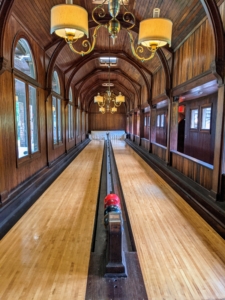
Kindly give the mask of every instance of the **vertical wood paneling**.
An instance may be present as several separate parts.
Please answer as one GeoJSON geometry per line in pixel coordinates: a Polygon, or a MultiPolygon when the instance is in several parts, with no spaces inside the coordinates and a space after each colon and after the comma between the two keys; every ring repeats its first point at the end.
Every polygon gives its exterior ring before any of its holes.
{"type": "Polygon", "coordinates": [[[152,153],[164,161],[166,161],[166,148],[159,145],[153,143],[152,146],[152,153]]]}
{"type": "Polygon", "coordinates": [[[209,190],[211,190],[212,186],[212,180],[213,170],[203,165],[199,162],[190,159],[178,153],[172,152],[172,166],[191,179],[204,187],[209,190]]]}
{"type": "Polygon", "coordinates": [[[215,135],[216,125],[215,123],[217,111],[217,93],[200,99],[186,102],[185,119],[185,131],[184,150],[184,154],[188,155],[213,165],[214,151],[215,135]],[[203,131],[200,129],[201,123],[200,125],[201,119],[201,109],[205,104],[209,104],[212,108],[211,123],[211,131],[203,131]],[[199,111],[199,122],[198,127],[195,131],[190,129],[190,119],[191,109],[195,109],[196,107],[199,111]]]}
{"type": "Polygon", "coordinates": [[[164,115],[164,127],[158,127],[156,125],[156,121],[155,124],[152,126],[155,126],[156,128],[156,143],[160,144],[164,146],[167,146],[167,118],[168,112],[167,107],[163,109],[161,109],[156,111],[156,119],[157,121],[157,115],[164,115]]]}
{"type": "Polygon", "coordinates": [[[174,58],[173,84],[173,88],[197,76],[210,69],[210,65],[214,57],[214,46],[212,30],[207,19],[201,26],[197,28],[195,32],[187,39],[175,53],[174,58]]]}
{"type": "Polygon", "coordinates": [[[163,68],[160,68],[153,76],[153,80],[152,93],[152,97],[153,99],[159,95],[163,94],[165,91],[165,85],[166,85],[164,72],[163,68]]]}
{"type": "Polygon", "coordinates": [[[126,116],[125,107],[123,104],[117,109],[117,113],[114,114],[108,113],[103,114],[99,112],[99,108],[97,104],[92,103],[90,107],[89,114],[88,113],[89,119],[89,132],[92,130],[126,130],[126,116]]]}

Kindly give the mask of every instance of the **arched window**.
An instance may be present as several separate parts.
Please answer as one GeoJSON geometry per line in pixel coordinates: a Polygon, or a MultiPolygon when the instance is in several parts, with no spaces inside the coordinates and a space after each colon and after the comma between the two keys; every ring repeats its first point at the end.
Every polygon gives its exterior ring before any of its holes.
{"type": "Polygon", "coordinates": [[[23,38],[22,38],[18,40],[14,53],[14,67],[23,73],[29,76],[30,77],[35,79],[36,77],[35,67],[33,58],[28,42],[23,38]]]}
{"type": "Polygon", "coordinates": [[[73,110],[73,99],[72,90],[70,86],[69,95],[68,112],[68,137],[69,139],[73,139],[74,137],[74,119],[73,115],[74,117],[73,110]]]}
{"type": "Polygon", "coordinates": [[[59,79],[58,75],[56,71],[53,72],[52,83],[52,88],[53,92],[52,99],[52,111],[53,131],[53,141],[55,145],[60,144],[62,141],[62,111],[61,107],[62,103],[60,96],[60,86],[59,79]]]}
{"type": "Polygon", "coordinates": [[[80,134],[80,98],[78,98],[78,106],[76,112],[76,126],[77,136],[81,135],[80,134]]]}
{"type": "Polygon", "coordinates": [[[18,159],[27,158],[31,157],[39,151],[39,135],[38,112],[38,104],[37,89],[33,79],[36,79],[36,75],[35,66],[33,58],[28,42],[24,38],[18,39],[18,41],[14,50],[14,58],[13,62],[15,70],[14,82],[15,100],[15,110],[16,114],[15,119],[16,125],[17,151],[17,155],[18,159]],[[27,76],[21,76],[21,72],[27,76]]]}
{"type": "Polygon", "coordinates": [[[60,94],[60,84],[58,75],[56,71],[54,71],[53,74],[52,85],[52,89],[55,93],[60,94]]]}

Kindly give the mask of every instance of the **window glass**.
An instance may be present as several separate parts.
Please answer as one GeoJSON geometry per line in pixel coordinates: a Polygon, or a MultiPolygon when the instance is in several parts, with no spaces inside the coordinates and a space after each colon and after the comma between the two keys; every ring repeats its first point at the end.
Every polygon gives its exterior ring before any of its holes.
{"type": "Polygon", "coordinates": [[[147,123],[149,127],[150,125],[150,116],[147,117],[148,122],[147,123]]]}
{"type": "Polygon", "coordinates": [[[157,127],[160,127],[160,115],[157,115],[157,127]]]}
{"type": "Polygon", "coordinates": [[[147,126],[147,117],[145,115],[144,120],[144,126],[147,126]]]}
{"type": "Polygon", "coordinates": [[[57,142],[57,113],[56,102],[56,98],[54,97],[52,97],[52,110],[53,126],[53,141],[55,145],[57,142]]]}
{"type": "Polygon", "coordinates": [[[202,120],[201,129],[209,130],[210,129],[211,121],[211,107],[204,107],[206,108],[202,108],[202,120]]]}
{"type": "Polygon", "coordinates": [[[164,127],[165,121],[165,115],[163,114],[161,114],[161,118],[159,119],[161,119],[160,123],[160,127],[164,127]]]}
{"type": "Polygon", "coordinates": [[[77,122],[77,135],[81,134],[80,133],[80,112],[78,108],[77,110],[77,114],[76,118],[77,122]]]}
{"type": "Polygon", "coordinates": [[[69,90],[69,101],[72,102],[73,102],[72,91],[71,87],[69,90]]]}
{"type": "Polygon", "coordinates": [[[61,101],[60,99],[56,99],[58,100],[57,107],[58,123],[58,141],[62,141],[61,126],[61,101]]]}
{"type": "Polygon", "coordinates": [[[59,79],[58,75],[56,71],[53,72],[52,85],[52,90],[58,94],[60,94],[60,86],[59,79]]]}
{"type": "Polygon", "coordinates": [[[191,123],[190,128],[193,129],[197,129],[198,127],[198,109],[192,109],[191,112],[191,123]]]}
{"type": "Polygon", "coordinates": [[[34,153],[38,151],[39,150],[38,135],[38,120],[37,107],[36,90],[34,87],[30,86],[29,87],[29,107],[30,121],[30,125],[31,143],[31,152],[34,153]]]}
{"type": "Polygon", "coordinates": [[[15,94],[16,106],[15,104],[16,110],[16,119],[17,135],[18,153],[18,157],[20,158],[25,156],[29,154],[28,151],[28,134],[27,117],[27,113],[26,94],[26,90],[25,83],[19,80],[15,79],[15,94]]]}
{"type": "Polygon", "coordinates": [[[99,58],[100,64],[109,64],[110,62],[110,66],[112,63],[114,66],[117,62],[117,58],[115,57],[101,57],[99,58]]]}
{"type": "Polygon", "coordinates": [[[26,40],[22,38],[17,42],[17,43],[14,54],[14,67],[27,75],[35,79],[36,77],[34,63],[33,57],[29,46],[26,40]]]}
{"type": "Polygon", "coordinates": [[[72,139],[74,137],[73,132],[73,106],[71,105],[69,105],[68,114],[69,112],[69,129],[68,127],[69,133],[69,139],[72,139]]]}

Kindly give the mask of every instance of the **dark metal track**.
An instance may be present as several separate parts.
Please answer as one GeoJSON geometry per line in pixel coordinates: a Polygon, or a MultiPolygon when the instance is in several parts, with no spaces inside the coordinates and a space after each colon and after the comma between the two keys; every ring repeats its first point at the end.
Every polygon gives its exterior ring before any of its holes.
{"type": "Polygon", "coordinates": [[[110,140],[105,141],[101,177],[96,215],[95,225],[93,237],[92,250],[90,258],[86,295],[85,299],[91,299],[95,300],[100,299],[117,299],[121,300],[134,299],[148,299],[147,296],[141,271],[137,255],[133,237],[127,213],[126,207],[120,182],[116,165],[110,140]],[[106,230],[103,223],[104,217],[104,197],[110,193],[114,193],[120,196],[123,220],[123,248],[127,269],[127,277],[109,278],[104,278],[105,266],[106,242],[107,237],[106,234],[106,230]]]}

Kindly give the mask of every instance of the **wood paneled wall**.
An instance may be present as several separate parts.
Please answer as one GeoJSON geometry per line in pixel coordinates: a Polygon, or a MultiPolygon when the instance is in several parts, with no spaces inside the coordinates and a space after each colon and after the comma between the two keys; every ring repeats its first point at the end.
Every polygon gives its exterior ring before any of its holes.
{"type": "Polygon", "coordinates": [[[200,99],[196,99],[191,101],[186,101],[185,118],[185,129],[184,150],[184,154],[188,155],[213,165],[214,152],[215,136],[216,123],[217,105],[217,93],[200,99]],[[200,126],[201,118],[201,108],[208,104],[211,105],[212,109],[211,122],[211,131],[205,131],[201,130],[200,126]],[[194,108],[198,108],[199,112],[199,122],[198,128],[194,130],[190,129],[190,121],[191,109],[196,109],[194,108]]]}
{"type": "Polygon", "coordinates": [[[165,92],[165,76],[163,68],[160,68],[153,76],[153,80],[152,93],[152,97],[153,99],[162,94],[165,92]]]}
{"type": "Polygon", "coordinates": [[[32,50],[35,60],[38,84],[37,88],[38,94],[39,126],[40,124],[40,155],[33,159],[32,159],[27,163],[17,166],[16,141],[14,105],[14,90],[13,85],[14,75],[12,71],[12,58],[11,60],[14,39],[17,33],[24,33],[26,38],[26,31],[16,19],[11,15],[5,29],[4,46],[4,57],[8,60],[7,69],[4,73],[0,75],[0,110],[1,114],[0,123],[0,147],[1,151],[0,160],[0,195],[5,193],[9,195],[11,191],[24,182],[30,177],[47,165],[46,142],[46,129],[45,106],[46,92],[44,89],[45,80],[44,61],[44,51],[33,39],[28,36],[28,41],[32,50]]]}
{"type": "Polygon", "coordinates": [[[215,52],[213,39],[213,35],[211,27],[207,19],[202,25],[187,39],[175,53],[174,57],[173,78],[173,88],[201,74],[206,71],[210,70],[210,65],[214,58],[214,52],[215,52]]]}
{"type": "Polygon", "coordinates": [[[123,104],[117,109],[117,113],[111,114],[112,113],[107,113],[103,114],[99,112],[99,108],[97,104],[91,103],[89,113],[89,132],[92,130],[126,130],[126,112],[125,105],[123,104]]]}

